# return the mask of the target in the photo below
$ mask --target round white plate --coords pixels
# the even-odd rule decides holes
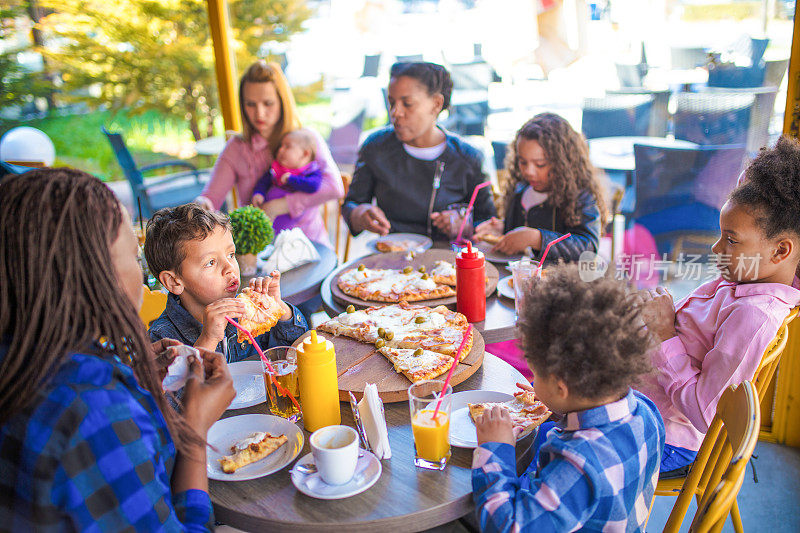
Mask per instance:
[[[485,259],[493,263],[506,264],[511,261],[516,261],[521,259],[525,255],[523,254],[506,255],[499,252],[492,252],[493,245],[483,242],[479,242],[474,246],[484,253]]]
[[[241,361],[227,365],[230,371],[233,379],[234,388],[236,389],[236,396],[227,409],[240,409],[257,405],[266,401],[266,394],[262,369],[262,363],[259,361]]]
[[[513,300],[515,299],[515,293],[514,289],[511,284],[512,279],[513,281],[513,276],[507,276],[498,280],[497,290],[500,295]]]
[[[294,424],[282,418],[270,415],[258,414],[250,414],[230,417],[218,421],[210,428],[207,438],[208,443],[220,451],[207,447],[207,474],[210,479],[225,481],[238,481],[255,479],[275,472],[287,466],[298,456],[304,445],[304,439],[302,431]],[[228,474],[223,472],[220,466],[219,460],[223,455],[218,452],[228,453],[235,443],[247,438],[256,432],[267,432],[274,436],[285,434],[289,440],[265,458],[238,469],[234,473]]]
[[[390,241],[394,242],[403,241],[415,242],[415,252],[422,252],[428,250],[433,244],[431,239],[426,236],[412,233],[391,233],[384,236],[373,239],[367,242],[367,247],[376,252],[379,252],[376,246],[378,241]]]
[[[306,474],[300,473],[295,467],[290,471],[292,482],[299,491],[311,497],[322,499],[341,499],[356,495],[368,489],[377,482],[382,472],[382,465],[375,455],[368,451],[362,450],[364,455],[358,459],[353,479],[345,484],[337,486],[328,485],[320,478],[319,473]],[[304,465],[314,464],[313,453],[308,453],[295,464],[306,464]]]
[[[457,447],[474,448],[478,446],[475,426],[469,414],[468,403],[495,402],[504,402],[513,399],[513,395],[511,394],[493,391],[479,391],[478,390],[457,392],[452,395],[450,428],[449,435],[450,444]]]

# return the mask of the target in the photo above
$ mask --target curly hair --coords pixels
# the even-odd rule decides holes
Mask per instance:
[[[424,62],[399,62],[392,65],[390,72],[390,78],[397,78],[403,76],[413,78],[423,85],[427,90],[428,95],[441,94],[443,98],[442,112],[449,108],[453,85],[450,74],[445,67],[434,63]]]
[[[548,194],[548,203],[563,211],[566,225],[576,225],[580,223],[581,214],[577,200],[580,193],[584,190],[589,190],[596,200],[601,219],[601,227],[605,227],[609,219],[604,187],[590,161],[588,145],[582,135],[574,130],[563,117],[552,113],[542,113],[533,117],[518,130],[513,141],[508,147],[504,163],[509,175],[500,183],[501,195],[505,197],[504,204],[505,213],[509,212],[517,183],[527,183],[519,170],[517,146],[521,139],[538,141],[544,151],[550,164],[549,174],[551,189]]]
[[[563,380],[571,392],[590,399],[601,398],[623,392],[651,369],[647,351],[651,344],[651,338],[642,321],[640,305],[628,293],[625,284],[608,276],[589,282],[582,281],[578,264],[568,264],[549,268],[546,276],[535,280],[524,298],[525,303],[518,324],[525,356],[538,373]]]
[[[770,239],[788,232],[800,236],[800,143],[792,138],[781,136],[774,148],[763,148],[745,171],[745,181],[731,193],[729,199],[734,203],[752,208],[757,213],[755,217],[758,225]]]

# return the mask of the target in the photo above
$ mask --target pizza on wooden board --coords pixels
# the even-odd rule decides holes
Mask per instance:
[[[342,335],[363,342],[374,344],[380,353],[392,363],[397,371],[402,373],[413,382],[436,377],[449,370],[459,347],[469,328],[466,317],[443,306],[433,308],[401,302],[399,304],[356,310],[352,305],[343,313],[320,325],[317,329],[337,336]],[[471,351],[473,337],[471,330],[461,354],[462,359]]]
[[[450,297],[456,294],[454,287],[439,283],[421,267],[417,271],[410,266],[400,269],[373,269],[360,265],[344,272],[337,279],[337,285],[341,291],[350,296],[363,300],[381,302],[419,301]]]
[[[283,313],[279,303],[273,298],[267,295],[253,290],[247,287],[236,297],[244,301],[246,307],[244,316],[239,319],[239,324],[250,332],[255,337],[267,332],[276,325]],[[248,340],[246,335],[239,330],[237,341],[242,342]]]
[[[231,455],[225,456],[219,459],[222,470],[226,473],[233,473],[238,469],[247,465],[253,463],[266,457],[275,451],[288,441],[287,435],[272,436],[271,434],[262,432],[257,432],[230,447]]]
[[[503,402],[468,403],[469,413],[473,422],[487,410],[497,406],[503,407],[509,411],[510,416],[513,428],[519,428],[522,433],[526,433],[538,426],[549,418],[552,413],[543,403],[536,398],[534,392],[530,391],[521,391],[514,394],[514,399]]]

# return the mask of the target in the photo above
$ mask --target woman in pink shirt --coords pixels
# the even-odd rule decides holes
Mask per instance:
[[[651,354],[655,374],[648,377],[642,389],[656,404],[665,422],[666,444],[661,467],[662,478],[682,476],[694,459],[704,436],[716,412],[717,404],[723,392],[729,385],[752,379],[764,353],[791,309],[800,303],[800,280],[795,276],[800,254],[800,144],[783,136],[774,148],[763,150],[746,170],[745,181],[732,192],[720,213],[721,236],[712,248],[721,277],[703,285],[675,305],[670,294],[663,287],[639,293],[645,302],[644,322],[661,345]]]
[[[269,169],[281,139],[286,133],[301,127],[292,93],[278,65],[260,60],[249,67],[240,80],[239,93],[239,102],[242,115],[243,132],[229,140],[214,166],[209,183],[196,201],[210,209],[218,209],[231,189],[236,186],[240,203],[245,204],[250,203],[255,184]],[[298,220],[297,224],[312,241],[330,245],[319,208],[323,203],[344,197],[344,190],[340,174],[327,145],[318,133],[312,132],[316,140],[315,160],[322,172],[322,184],[315,193],[293,192],[283,197],[265,203],[260,206],[271,219],[287,214]]]

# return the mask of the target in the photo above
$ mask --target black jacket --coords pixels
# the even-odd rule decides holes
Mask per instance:
[[[371,134],[361,147],[352,182],[343,207],[343,215],[349,226],[351,212],[357,205],[377,199],[377,204],[385,213],[391,225],[391,232],[428,233],[428,213],[433,187],[433,179],[437,162],[445,162],[444,173],[434,201],[433,212],[443,211],[451,203],[468,203],[475,187],[488,179],[482,170],[482,154],[459,137],[446,132],[446,148],[435,162],[416,159],[407,153],[391,126]],[[489,188],[479,190],[474,208],[473,221],[476,225],[496,214]],[[432,226],[434,241],[447,238]]]
[[[567,226],[559,210],[553,206],[547,201],[530,209],[526,214],[523,210],[521,200],[524,191],[528,185],[522,183],[517,185],[512,203],[505,219],[504,233],[518,227],[524,226],[539,229],[542,237],[542,247],[538,254],[544,250],[548,243],[567,233],[571,233],[571,237],[553,245],[548,253],[546,263],[556,262],[560,259],[566,262],[577,261],[582,252],[587,251],[597,252],[599,248],[599,241],[601,234],[600,214],[595,197],[588,191],[582,191],[577,198],[581,215],[579,224],[574,226]]]

